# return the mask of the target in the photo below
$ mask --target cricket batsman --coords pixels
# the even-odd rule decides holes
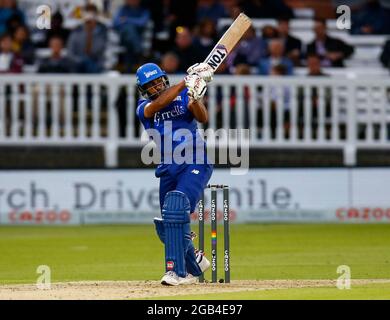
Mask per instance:
[[[162,285],[179,285],[196,283],[200,274],[210,267],[210,262],[204,257],[204,253],[195,249],[192,241],[194,236],[190,228],[190,214],[194,212],[196,206],[211,176],[214,166],[207,161],[206,146],[204,141],[199,135],[197,122],[206,123],[208,119],[207,110],[202,100],[207,89],[207,83],[213,80],[213,70],[207,63],[198,63],[192,66],[187,70],[188,74],[184,79],[171,87],[166,73],[153,63],[148,63],[141,66],[136,73],[138,89],[143,97],[139,100],[136,113],[146,130],[155,129],[161,137],[160,151],[161,161],[155,172],[155,176],[160,179],[159,191],[161,214],[161,218],[154,219],[157,234],[165,247],[165,273],[161,280]],[[180,162],[176,161],[173,151],[178,147],[182,150],[192,150],[191,161]],[[177,139],[177,134],[183,129],[192,134]],[[198,150],[205,156],[200,160],[196,155]],[[171,142],[171,149],[165,145],[165,141]]]

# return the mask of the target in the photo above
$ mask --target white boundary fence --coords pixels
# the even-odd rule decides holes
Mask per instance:
[[[390,79],[382,78],[349,79],[341,78],[276,77],[242,76],[217,76],[209,86],[206,102],[209,113],[209,122],[206,127],[215,129],[222,128],[250,129],[250,148],[307,148],[340,149],[344,150],[345,164],[352,165],[356,162],[356,152],[358,148],[390,149]],[[73,145],[104,146],[106,153],[106,166],[115,167],[117,163],[117,150],[119,146],[141,146],[140,135],[142,129],[135,115],[136,105],[138,97],[134,76],[86,75],[2,75],[0,79],[0,145]],[[180,81],[181,77],[170,77],[171,84]]]

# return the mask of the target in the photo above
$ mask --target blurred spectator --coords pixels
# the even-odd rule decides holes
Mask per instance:
[[[22,16],[18,14],[13,14],[7,21],[7,26],[6,28],[8,33],[13,34],[18,27],[21,26],[25,25],[24,19],[23,16]]]
[[[302,42],[298,39],[294,37],[289,34],[290,29],[289,26],[289,18],[282,18],[278,19],[278,29],[279,37],[283,40],[285,49],[284,54],[286,56],[293,62],[295,66],[301,65],[302,49]]]
[[[282,39],[271,39],[268,46],[270,56],[267,58],[261,59],[258,66],[259,70],[259,74],[264,75],[270,75],[272,70],[274,66],[279,65],[283,65],[286,69],[286,75],[293,75],[293,64],[291,60],[284,55],[284,45]]]
[[[320,94],[318,86],[314,86],[310,88],[311,111],[312,115],[312,131],[314,135],[317,135],[318,130],[319,120]],[[310,54],[307,58],[308,77],[328,77],[329,75],[323,72],[321,66],[321,58],[315,54]],[[304,126],[305,120],[304,115],[305,93],[304,88],[298,88],[299,114],[298,118],[299,126],[300,136],[303,136]],[[331,95],[332,89],[329,87],[322,87],[323,93],[323,107],[322,105],[324,116],[329,120],[331,113]],[[326,135],[329,136],[330,132],[330,125],[327,123],[325,126]]]
[[[269,55],[268,46],[269,48],[269,42],[271,39],[275,39],[279,38],[278,35],[278,29],[271,25],[264,25],[261,31],[262,34],[262,38],[266,46],[266,55]]]
[[[266,40],[278,38],[278,31],[274,26],[270,25],[265,25],[262,29],[262,38]]]
[[[226,17],[228,15],[227,14],[223,5],[217,0],[199,0],[198,2],[197,15],[197,21],[201,21],[206,18],[210,19],[216,24],[220,18]]]
[[[175,40],[175,46],[173,50],[176,53],[180,60],[178,72],[184,72],[192,65],[196,63],[204,60],[204,57],[202,57],[193,43],[193,37],[189,29],[185,27],[178,27]]]
[[[142,51],[143,33],[150,18],[150,12],[141,6],[141,0],[125,0],[125,4],[121,7],[120,7],[113,20],[113,27],[119,32],[121,43],[126,49],[125,56],[125,64],[127,69],[128,69],[138,62],[138,58]]]
[[[71,60],[63,56],[63,50],[64,44],[63,39],[59,36],[54,36],[50,39],[49,43],[50,51],[51,49],[50,57],[43,59],[39,65],[38,72],[41,73],[70,73],[74,72],[74,66]]]
[[[235,69],[234,74],[237,75],[250,75],[251,73],[250,67],[246,64],[239,64],[235,66]]]
[[[346,5],[350,7],[353,10],[357,8],[359,8],[367,2],[367,0],[332,0],[333,6],[336,8],[342,5]]]
[[[280,76],[287,75],[287,69],[285,65],[281,64],[276,64],[278,65],[274,65],[271,70],[270,75],[276,76]]]
[[[63,27],[63,18],[62,14],[58,11],[52,15],[51,22],[51,28],[47,30],[46,29],[45,39],[43,45],[43,47],[48,47],[49,45],[50,40],[54,37],[60,37],[63,41],[64,45],[67,42],[70,32],[69,30]]]
[[[198,35],[194,37],[194,45],[199,53],[201,57],[206,58],[213,48],[218,40],[217,37],[217,32],[215,23],[210,19],[205,18],[199,24],[199,28]]]
[[[145,9],[149,10],[151,20],[153,21],[154,25],[153,30],[154,28],[154,32],[160,32],[164,30],[166,26],[169,19],[168,17],[169,15],[169,7],[167,4],[168,0],[144,0],[142,3]]]
[[[104,57],[107,40],[107,28],[102,24],[97,21],[97,14],[98,14],[96,6],[92,5],[87,5],[83,16],[85,21],[83,25],[73,30],[69,37],[67,45],[68,56],[76,65],[76,71],[79,73],[98,73],[104,71]]]
[[[367,0],[366,3],[362,3],[356,10],[352,13],[352,25],[351,34],[382,34],[385,30],[385,21],[384,10],[381,6],[378,0]]]
[[[13,52],[12,47],[12,36],[6,33],[1,36],[0,41],[0,73],[21,73],[23,68],[23,60],[17,53]]]
[[[390,1],[386,0],[379,0],[382,7],[384,19],[384,25],[383,34],[388,35],[390,34]]]
[[[145,0],[141,3],[143,3],[150,13],[151,19],[153,22],[153,29],[152,46],[151,51],[158,57],[162,52],[166,52],[172,49],[174,34],[174,29],[172,25],[174,21],[174,16],[171,14],[169,2],[171,0]]]
[[[162,57],[160,66],[162,70],[169,74],[173,74],[178,73],[178,70],[180,61],[178,57],[175,53],[171,52],[166,52]]]
[[[232,92],[231,101],[230,100],[231,105],[230,109],[231,113],[230,115],[231,123],[231,127],[237,128],[235,109],[238,101],[236,100],[242,99],[243,104],[241,111],[243,114],[243,122],[244,120],[243,129],[249,129],[250,125],[250,114],[249,110],[250,106],[250,96],[251,94],[249,86],[245,85],[243,87],[243,94],[241,98],[237,94],[236,88],[233,88]],[[251,75],[251,71],[250,67],[246,64],[238,64],[235,68],[234,74],[243,76],[247,75]],[[234,110],[234,115],[233,113]]]
[[[241,7],[244,12],[251,17],[256,18],[273,18],[283,16],[289,18],[293,18],[294,15],[292,9],[285,4],[283,0],[248,0],[244,1]]]
[[[19,26],[19,24],[24,24],[25,20],[24,13],[18,8],[15,0],[0,0],[0,36],[6,32],[10,32],[12,34],[16,25],[17,21]]]
[[[390,40],[388,40],[385,44],[382,52],[380,58],[380,60],[384,67],[390,69]]]
[[[309,56],[308,54],[307,60],[308,76],[328,76],[327,74],[323,73],[321,65],[321,59],[318,55],[314,54],[310,54]]]
[[[183,26],[187,27],[191,29],[196,25],[197,16],[196,11],[197,13],[197,0],[169,0],[169,6],[172,31],[176,30],[177,26]]]
[[[280,127],[281,125],[280,120],[278,116],[278,110],[281,110],[283,117],[283,125],[284,137],[288,139],[290,127],[290,112],[291,90],[289,86],[280,86],[271,86],[269,94],[270,96],[270,104],[271,108],[270,117],[270,122],[271,134],[272,138],[276,138],[277,134],[278,123]],[[270,75],[275,76],[283,76],[287,75],[288,70],[285,64],[275,64],[271,70]]]
[[[224,8],[227,17],[234,19],[237,17],[242,10],[240,6],[240,1],[238,0],[222,0],[221,2]]]
[[[236,19],[237,17],[242,11],[239,0],[221,0],[221,2],[223,6],[226,13],[226,17],[229,19]],[[231,25],[228,24],[219,29],[218,30],[220,37],[230,26]]]
[[[390,2],[387,0],[379,0],[379,1],[381,5],[384,9],[390,9]]]
[[[321,57],[321,62],[322,66],[327,67],[344,67],[344,60],[350,57],[354,53],[354,48],[343,41],[339,39],[333,38],[327,35],[326,30],[326,21],[324,20],[316,19],[314,28],[315,36],[315,40],[309,44],[307,50],[307,54],[315,53]]]
[[[35,48],[30,38],[30,34],[28,28],[24,25],[20,25],[22,26],[18,26],[13,35],[13,50],[14,52],[19,54],[23,60],[25,64],[34,64],[35,56]]]
[[[266,57],[267,51],[267,45],[265,41],[261,38],[257,36],[254,28],[250,27],[241,40],[234,51],[228,56],[227,60],[229,67],[236,66],[242,64],[253,66],[257,66],[259,60]]]

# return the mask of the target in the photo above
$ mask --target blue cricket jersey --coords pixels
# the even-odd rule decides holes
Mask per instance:
[[[160,135],[162,144],[158,145],[161,155],[161,162],[156,171],[156,176],[159,177],[166,170],[168,165],[180,167],[173,158],[173,151],[179,146],[184,150],[184,145],[192,144],[193,160],[192,158],[193,163],[199,163],[196,158],[197,155],[196,150],[198,150],[198,155],[203,155],[202,159],[203,163],[208,163],[206,153],[205,143],[197,130],[198,129],[197,122],[192,113],[188,108],[189,100],[187,93],[188,89],[186,87],[171,103],[164,108],[154,114],[153,118],[145,118],[144,113],[144,107],[152,101],[144,98],[138,101],[137,114],[145,129],[156,129]],[[164,139],[168,139],[172,146],[172,151],[168,149],[164,153]],[[177,131],[181,129],[187,129],[188,131],[184,132],[183,130]],[[180,139],[173,139],[174,137],[179,138],[181,135]],[[188,134],[183,136],[183,132]]]

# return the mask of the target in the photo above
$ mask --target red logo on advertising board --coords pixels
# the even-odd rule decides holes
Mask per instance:
[[[367,208],[340,208],[336,210],[336,216],[339,220],[344,221],[390,221],[390,208],[382,208],[378,207],[372,208],[365,207]]]
[[[54,210],[25,210],[21,211],[12,211],[8,214],[8,218],[10,222],[15,223],[33,223],[37,224],[50,223],[59,223],[64,224],[68,223],[71,218],[71,213],[67,210],[62,210],[58,211]]]

